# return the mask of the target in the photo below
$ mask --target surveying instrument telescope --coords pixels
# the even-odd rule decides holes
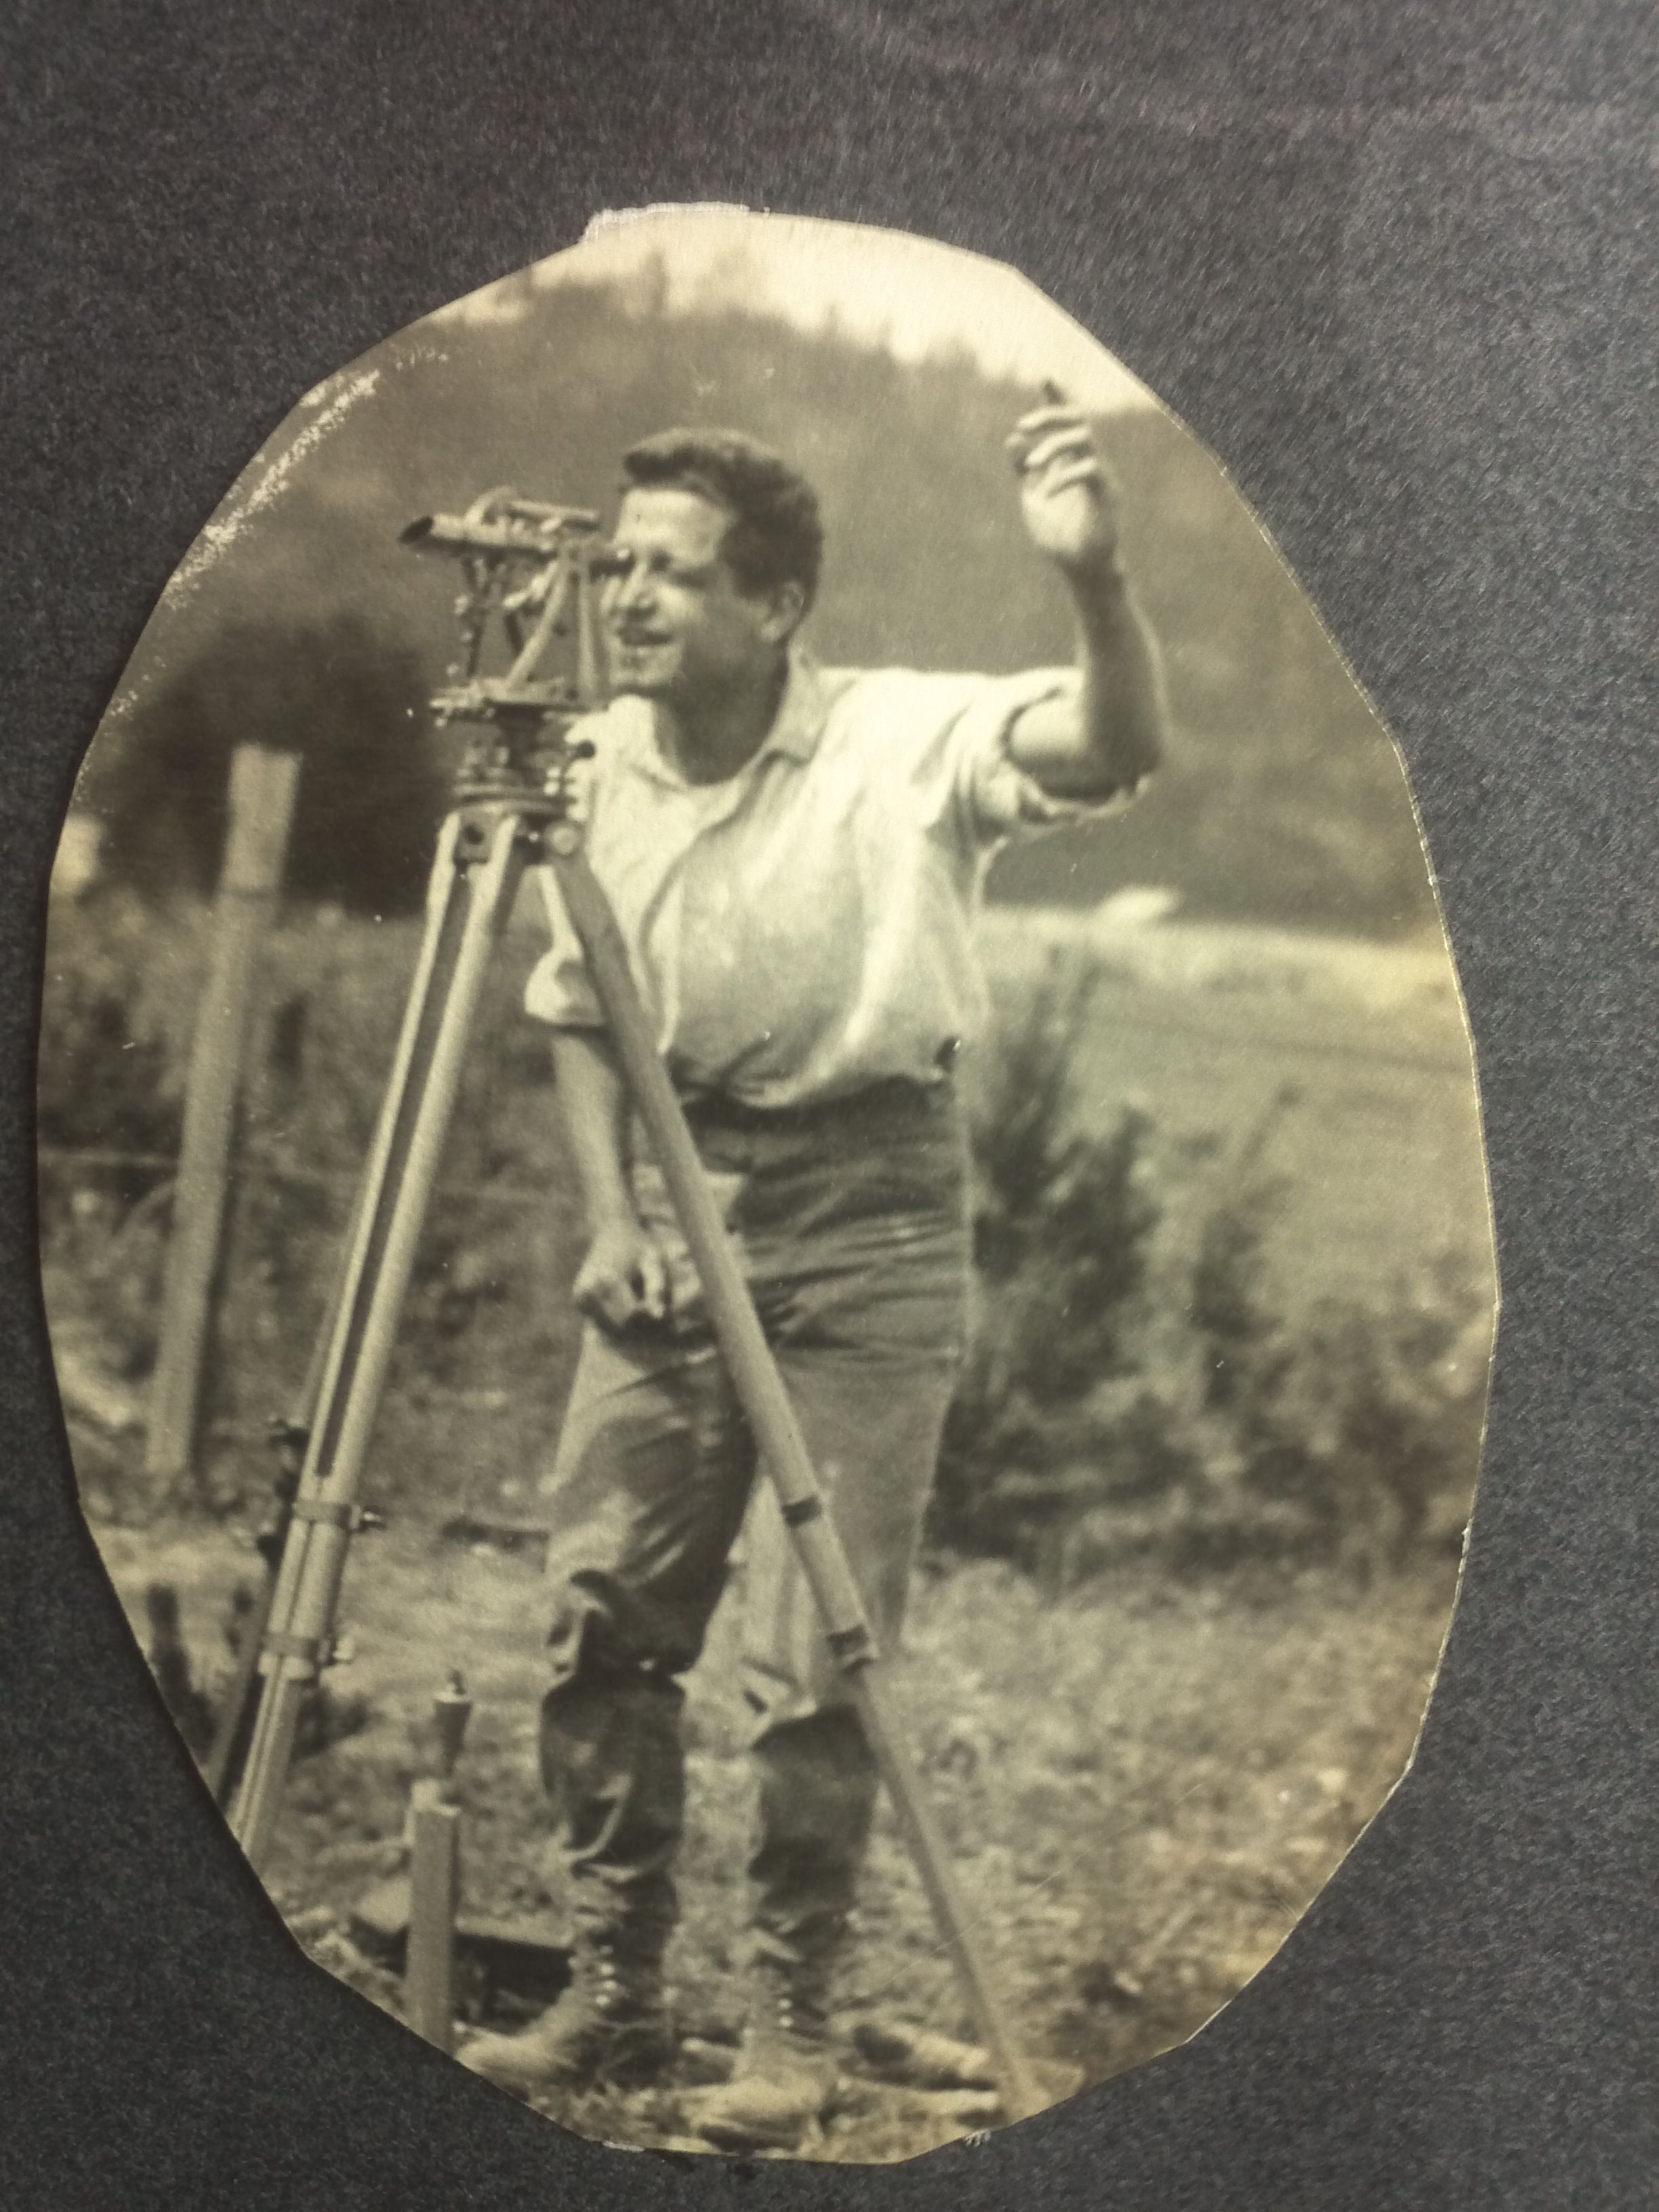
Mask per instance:
[[[953,1872],[897,1727],[887,1673],[787,1396],[639,994],[616,916],[586,857],[573,775],[592,747],[570,739],[571,725],[604,703],[598,601],[599,580],[627,565],[601,538],[597,514],[529,501],[506,489],[485,494],[463,515],[422,517],[401,533],[404,545],[455,558],[465,580],[456,607],[463,653],[432,702],[439,723],[470,732],[434,856],[417,964],[331,1310],[317,1347],[301,1465],[263,1638],[259,1698],[231,1820],[235,1836],[256,1867],[269,1851],[306,1693],[332,1655],[337,1606],[351,1533],[363,1523],[358,1485],[492,950],[504,930],[526,867],[548,868],[582,948],[632,1103],[662,1172],[703,1286],[714,1330],[824,1627],[948,1951],[959,1971],[1010,2118],[1026,2118],[1043,2103],[991,1988]]]

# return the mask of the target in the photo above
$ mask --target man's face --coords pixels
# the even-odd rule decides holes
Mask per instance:
[[[776,592],[745,594],[721,552],[729,519],[725,511],[689,489],[665,486],[630,489],[621,501],[614,543],[630,562],[626,574],[606,583],[602,603],[609,635],[612,687],[677,706],[706,707],[751,687],[775,663],[794,622]]]

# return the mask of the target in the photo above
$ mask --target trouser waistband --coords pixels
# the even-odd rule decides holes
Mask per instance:
[[[955,1086],[946,1079],[930,1084],[895,1077],[848,1092],[799,1104],[772,1107],[757,1106],[720,1092],[690,1091],[681,1093],[680,1103],[692,1127],[790,1134],[876,1122],[916,1121],[949,1115],[956,1103]]]

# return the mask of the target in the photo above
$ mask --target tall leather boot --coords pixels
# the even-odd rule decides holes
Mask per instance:
[[[795,2148],[806,2129],[823,2118],[831,2103],[838,2083],[838,2069],[828,2039],[829,1996],[834,1960],[827,1956],[810,1962],[784,1961],[762,1954],[751,1965],[749,2005],[737,2063],[730,2081],[708,2094],[696,2118],[698,2130],[724,2148]]]
[[[600,2080],[623,2085],[648,2079],[666,2063],[672,2040],[663,2002],[660,1945],[646,1947],[617,1936],[580,1936],[573,1954],[571,1982],[555,2004],[521,2033],[477,2036],[458,2053],[464,2066],[520,2097],[552,2088],[581,2088]]]
[[[684,1764],[678,1723],[683,1695],[675,1681],[647,1668],[599,1664],[584,1654],[578,1670],[556,1680],[543,1700],[540,1720],[540,1759],[558,1848],[568,1878],[572,1935],[572,1981],[554,2007],[520,2034],[479,2036],[459,2052],[463,2063],[502,2087],[527,2096],[538,2089],[643,2079],[664,2063],[672,2046],[662,1993],[662,1961],[677,1913],[672,1868],[684,1820]]]
[[[701,2132],[723,2147],[793,2147],[831,2104],[838,2077],[828,2029],[834,1982],[848,1943],[849,1917],[873,1812],[876,1778],[860,1725],[850,1709],[834,1708],[768,1729],[754,1746],[759,1777],[759,1839],[749,1869],[757,1894],[746,2024],[732,2081],[705,2100],[697,2120]]]

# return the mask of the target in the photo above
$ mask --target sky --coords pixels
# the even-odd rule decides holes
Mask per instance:
[[[1036,384],[1052,375],[1071,396],[1101,411],[1155,404],[1154,396],[1091,335],[1008,264],[906,233],[708,204],[616,212],[597,216],[577,246],[532,265],[527,280],[536,289],[640,276],[656,260],[665,271],[670,307],[746,307],[780,313],[810,330],[834,316],[847,328],[884,341],[902,359],[957,344],[970,349],[992,374],[1009,374]],[[456,301],[433,319],[485,320],[524,311],[517,279],[509,277]]]

